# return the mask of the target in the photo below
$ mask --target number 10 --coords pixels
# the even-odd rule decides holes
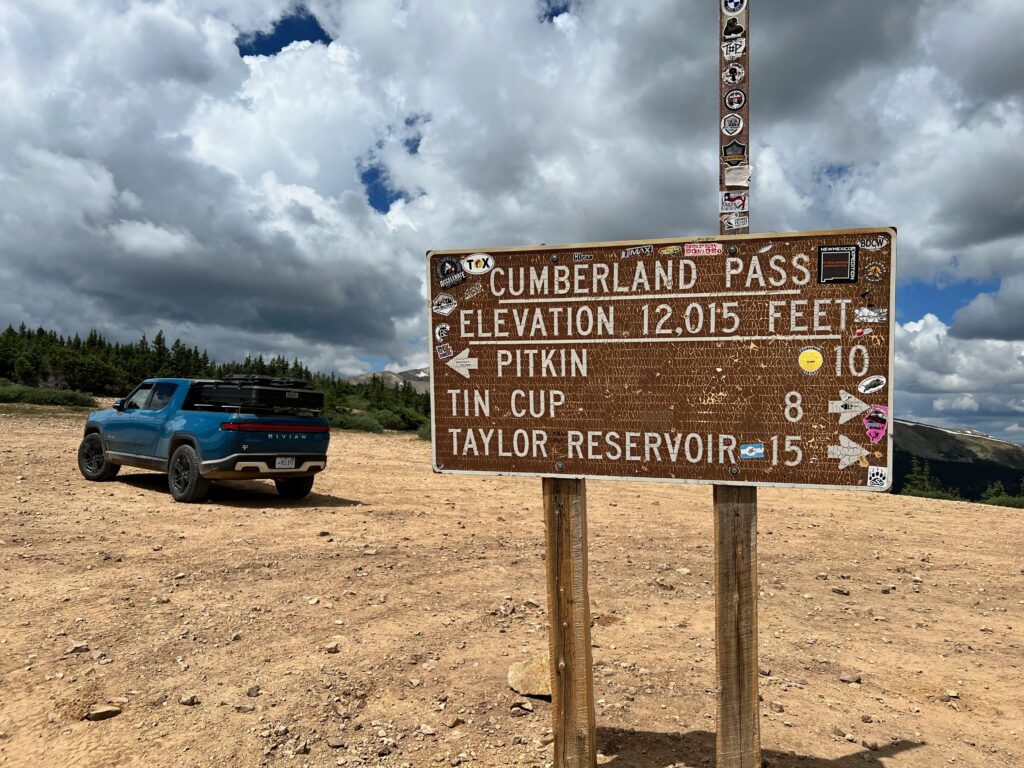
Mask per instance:
[[[868,350],[865,346],[859,344],[852,347],[849,351],[846,362],[851,375],[859,377],[866,375],[870,364],[870,356]],[[835,368],[837,376],[843,376],[843,352],[842,347],[838,346],[835,349]]]

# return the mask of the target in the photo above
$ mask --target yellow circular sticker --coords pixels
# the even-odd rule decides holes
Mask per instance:
[[[817,347],[806,347],[801,349],[798,360],[799,365],[804,373],[812,375],[816,374],[823,364],[824,360],[821,350]]]

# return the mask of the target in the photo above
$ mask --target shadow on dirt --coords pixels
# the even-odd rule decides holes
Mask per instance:
[[[241,480],[216,482],[212,485],[208,503],[218,504],[231,507],[252,508],[270,507],[294,509],[324,507],[333,508],[363,506],[364,501],[347,499],[317,492],[315,483],[313,492],[303,500],[289,500],[279,497],[272,481]],[[114,481],[141,490],[157,492],[170,498],[166,474],[154,473],[124,475],[119,477]]]
[[[605,765],[616,768],[666,768],[681,763],[687,765],[714,765],[716,736],[712,732],[696,731],[680,734],[628,730],[613,728],[597,728],[597,746],[599,751],[611,758]],[[830,759],[766,749],[762,750],[763,764],[770,768],[886,768],[882,760],[924,745],[918,742],[900,741],[882,745],[878,750],[863,749],[847,756]]]

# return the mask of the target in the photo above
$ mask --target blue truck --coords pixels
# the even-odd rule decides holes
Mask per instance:
[[[78,454],[79,470],[88,481],[110,481],[124,465],[167,473],[170,493],[179,502],[199,502],[207,499],[211,481],[227,479],[274,479],[280,497],[300,500],[311,492],[315,475],[326,468],[330,431],[328,421],[322,417],[323,395],[299,380],[238,376],[217,380],[162,378],[147,379],[111,408],[90,413]]]

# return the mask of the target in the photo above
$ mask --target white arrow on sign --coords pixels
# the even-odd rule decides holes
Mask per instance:
[[[470,350],[467,348],[454,357],[447,361],[447,365],[465,378],[470,378],[470,371],[478,369],[478,359],[469,356]]]
[[[828,410],[830,414],[840,413],[839,424],[844,424],[869,409],[869,405],[844,390],[840,390],[840,400],[829,402]]]
[[[839,459],[839,469],[843,469],[856,463],[863,457],[868,456],[868,451],[844,435],[839,435],[839,445],[832,445],[828,446],[828,459]]]

